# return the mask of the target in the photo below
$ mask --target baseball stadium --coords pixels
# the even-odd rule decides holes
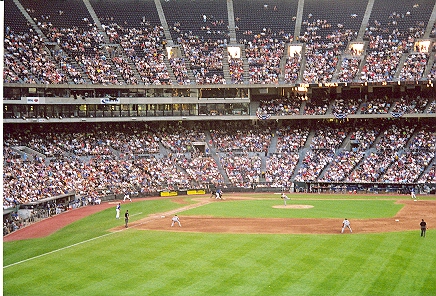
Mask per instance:
[[[2,15],[3,133],[3,295],[336,295],[436,295],[436,241],[434,228],[436,217],[436,0],[28,0],[0,0]]]

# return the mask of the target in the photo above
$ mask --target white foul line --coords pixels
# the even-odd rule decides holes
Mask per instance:
[[[42,254],[23,260],[4,266],[3,269],[16,265],[35,259],[54,253],[82,244],[88,242],[101,238],[124,230],[126,229],[122,229],[117,231],[112,232],[96,237],[80,242],[74,244],[58,249]]]

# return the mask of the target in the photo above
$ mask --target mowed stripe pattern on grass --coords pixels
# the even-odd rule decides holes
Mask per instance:
[[[105,295],[232,295],[429,295],[436,292],[434,285],[425,286],[434,279],[435,256],[428,244],[429,240],[420,239],[415,233],[395,233],[372,235],[323,236],[305,235],[231,235],[146,232],[133,230],[115,234],[66,251],[59,255],[50,255],[16,267],[4,270],[4,289],[11,295],[69,295],[74,291],[74,295],[100,295],[103,290]],[[28,282],[23,285],[23,278]]]
[[[426,238],[419,237],[419,230],[402,232],[373,234],[313,235],[190,233],[136,230],[135,227],[3,269],[4,285],[4,295],[215,295],[436,295],[435,279],[436,261],[434,232],[430,229]],[[84,219],[46,238],[33,240],[4,243],[4,261],[8,264],[107,233],[109,229],[123,222],[115,221],[113,208]],[[147,215],[184,207],[163,200],[128,204],[129,212]],[[139,215],[132,218],[132,224],[144,217]]]

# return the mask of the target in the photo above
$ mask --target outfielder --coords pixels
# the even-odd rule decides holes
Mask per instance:
[[[175,223],[178,223],[180,228],[181,226],[181,224],[178,216],[176,215],[174,215],[173,219],[172,217],[172,222],[171,227],[173,227]]]
[[[346,218],[345,218],[342,224],[342,228],[341,233],[344,233],[345,228],[347,228],[348,227],[350,231],[351,234],[352,232],[352,230],[350,225],[350,221]]]
[[[287,196],[284,192],[283,194],[282,192],[281,197],[284,201],[284,206],[288,205],[287,204],[287,200],[290,200],[289,196],[288,198]]]

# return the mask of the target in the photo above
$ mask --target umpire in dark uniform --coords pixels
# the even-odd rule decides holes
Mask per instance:
[[[423,218],[421,222],[420,221],[421,233],[421,237],[425,237],[427,228],[427,224],[424,220]]]
[[[126,210],[125,215],[125,228],[129,227],[128,226],[129,217],[129,213],[128,210]]]

